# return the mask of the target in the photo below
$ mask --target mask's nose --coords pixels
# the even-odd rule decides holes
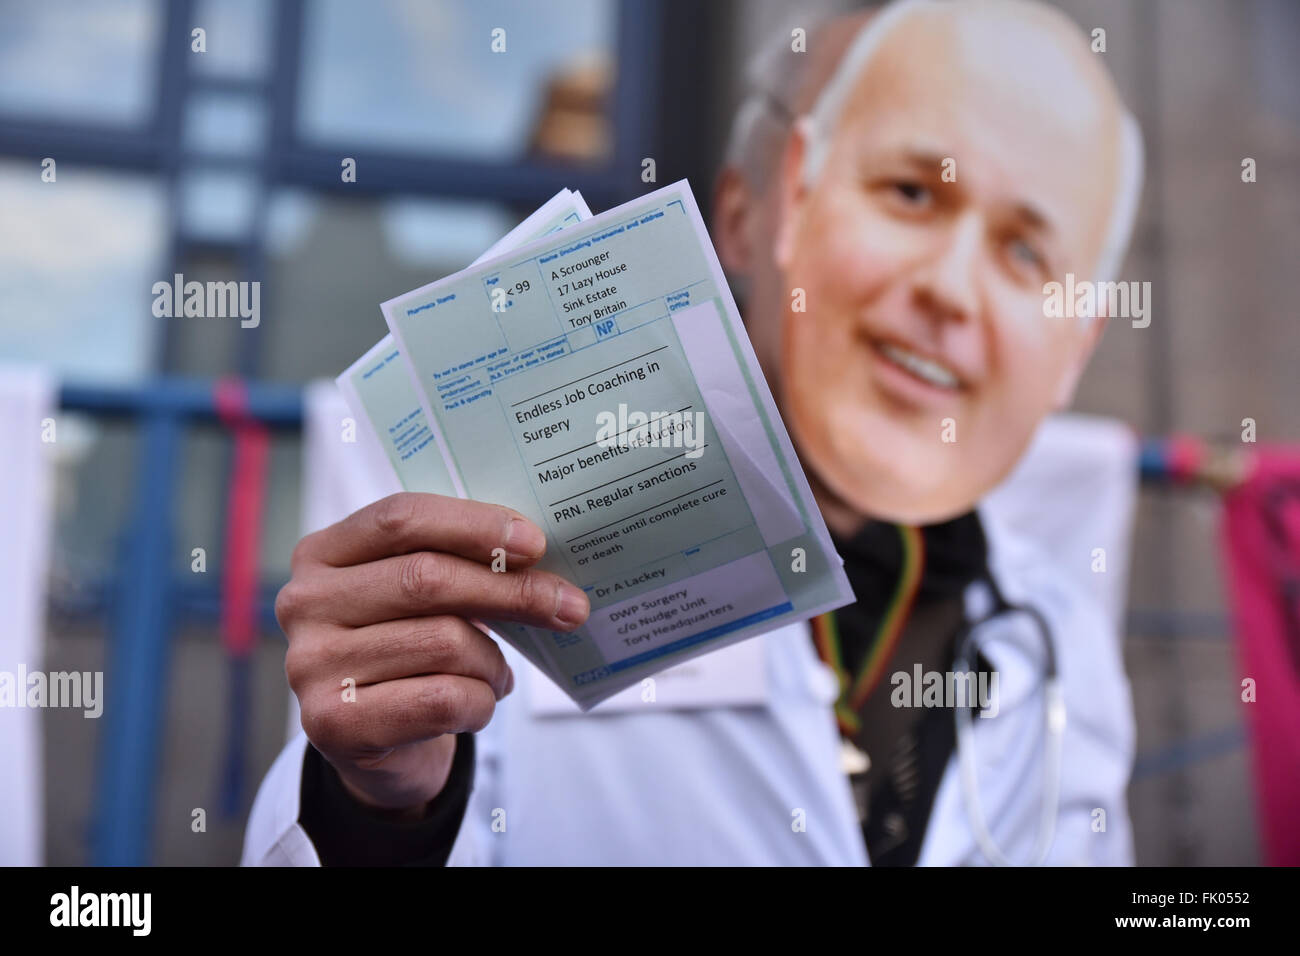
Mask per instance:
[[[968,322],[977,313],[978,299],[976,272],[984,228],[979,216],[972,212],[958,218],[932,250],[927,251],[927,257],[913,273],[912,286],[913,304],[935,323]]]

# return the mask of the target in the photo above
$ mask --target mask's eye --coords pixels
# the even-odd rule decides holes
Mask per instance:
[[[1047,265],[1045,258],[1031,243],[1021,238],[1012,238],[1007,241],[1006,251],[1012,267],[1020,274],[1038,275],[1046,271]]]
[[[895,193],[906,203],[917,207],[928,205],[932,198],[930,190],[926,187],[914,181],[898,181],[893,184]]]

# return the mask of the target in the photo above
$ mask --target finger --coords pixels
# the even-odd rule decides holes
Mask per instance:
[[[312,603],[314,618],[356,627],[397,619],[451,614],[488,620],[507,620],[566,632],[580,626],[591,612],[586,593],[556,575],[535,569],[500,573],[469,560],[447,554],[419,552],[351,567],[325,570],[299,587],[311,589],[311,595],[298,595],[295,600]]]
[[[448,552],[486,565],[503,552],[509,569],[521,569],[536,562],[545,553],[546,541],[543,531],[523,515],[504,506],[431,494],[397,493],[359,510],[332,526],[303,539],[295,553],[295,559],[309,559],[338,567],[355,565],[397,555],[423,551]]]
[[[317,659],[312,668],[329,684],[339,686],[350,677],[357,687],[410,677],[434,674],[447,674],[477,678],[491,686],[498,701],[508,693],[512,682],[509,665],[496,642],[459,616],[439,616],[388,621],[363,627],[325,630],[316,647],[310,651]]]
[[[496,696],[489,684],[475,678],[457,675],[443,674],[404,678],[356,688],[349,700],[331,690],[318,692],[321,696],[303,709],[304,730],[322,753],[355,753],[390,749],[447,734],[478,731],[487,725],[494,711]]]

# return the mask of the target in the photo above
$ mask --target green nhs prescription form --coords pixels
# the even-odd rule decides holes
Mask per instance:
[[[337,378],[336,383],[362,427],[362,431],[374,451],[386,457],[404,490],[452,495],[456,492],[429,430],[415,389],[392,336],[388,334]],[[580,194],[564,189],[537,210],[480,257],[478,262],[591,217],[591,214]]]
[[[547,553],[540,565],[585,589],[593,610],[585,627],[568,634],[495,621],[489,624],[545,670],[584,709],[656,672],[692,657],[851,602],[853,596],[744,330],[689,186],[683,180],[382,304],[455,491],[466,497],[509,505],[534,520],[548,535]]]
[[[386,459],[403,490],[454,496],[457,492],[429,428],[417,393],[393,336],[387,335],[336,378],[336,383],[357,419],[358,435],[369,454]],[[559,192],[475,261],[482,261],[592,216],[580,194],[566,189]],[[516,639],[516,647],[540,670],[549,674],[549,664],[532,644]]]

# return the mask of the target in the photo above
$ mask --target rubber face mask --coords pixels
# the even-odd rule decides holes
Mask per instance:
[[[1101,68],[1081,57],[1078,37],[1058,38],[1045,29],[992,30],[978,18],[915,16],[894,27],[858,78],[828,135],[806,118],[795,129],[782,170],[782,213],[773,253],[789,294],[783,309],[779,387],[785,416],[805,463],[829,490],[860,513],[910,523],[935,522],[969,510],[1013,468],[1042,418],[1068,397],[1095,339],[1096,323],[1045,315],[1043,286],[1072,272],[1089,275],[1103,243],[1116,193],[1121,109]],[[1027,38],[1040,42],[1027,62],[1021,48]],[[806,160],[809,148],[823,150],[815,171]]]

